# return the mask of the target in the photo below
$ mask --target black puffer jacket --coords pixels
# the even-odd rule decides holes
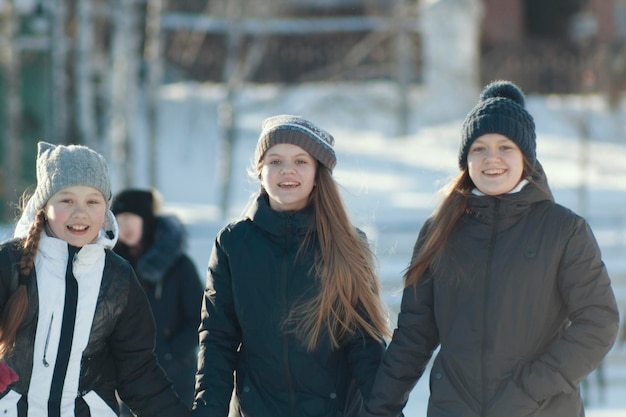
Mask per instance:
[[[319,287],[311,269],[315,251],[314,243],[300,257],[296,255],[311,221],[312,212],[308,209],[296,212],[280,212],[270,209],[266,196],[259,196],[247,219],[228,225],[218,234],[211,257],[202,313],[199,372],[196,388],[196,408],[192,415],[206,417],[227,417],[233,386],[233,371],[236,372],[236,403],[231,415],[259,417],[344,417],[352,380],[356,381],[361,393],[368,394],[384,348],[383,343],[363,334],[355,335],[336,350],[332,350],[326,336],[314,352],[307,352],[301,342],[282,328],[285,317],[296,301],[313,296]]]
[[[156,352],[159,362],[173,383],[175,389],[185,404],[190,407],[192,403],[197,363],[198,329],[203,288],[196,268],[193,262],[185,252],[186,246],[186,232],[183,225],[177,217],[169,215],[157,216],[154,226],[154,240],[149,248],[137,257],[133,257],[127,247],[118,241],[114,250],[131,262],[146,293],[153,311],[157,331],[156,336]]]
[[[505,416],[574,417],[585,415],[578,385],[599,363],[612,346],[618,330],[618,313],[612,288],[596,242],[588,225],[583,218],[555,203],[535,186],[529,183],[520,192],[498,196],[472,196],[470,202],[471,213],[465,216],[453,232],[446,247],[441,269],[423,277],[417,289],[409,288],[404,291],[397,328],[384,358],[364,416],[399,416],[407,395],[424,370],[435,348],[441,345],[430,375],[431,394],[428,406],[428,417],[501,417]]]

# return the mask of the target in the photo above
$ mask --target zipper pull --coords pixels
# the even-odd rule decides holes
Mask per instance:
[[[46,359],[48,345],[49,345],[50,334],[51,332],[51,328],[53,320],[53,316],[52,314],[51,319],[49,325],[44,347],[43,360],[42,359],[43,364],[45,367],[49,367],[49,364]]]

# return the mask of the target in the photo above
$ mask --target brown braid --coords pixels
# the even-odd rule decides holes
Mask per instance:
[[[0,317],[0,358],[4,357],[10,352],[14,345],[17,332],[24,318],[28,308],[28,298],[26,285],[21,284],[8,300]],[[34,219],[30,227],[26,238],[23,243],[23,253],[19,265],[21,277],[28,277],[31,273],[34,266],[34,261],[41,235],[45,225],[45,212],[41,208],[36,214]]]
[[[26,238],[23,243],[23,253],[20,262],[20,274],[25,277],[29,276],[34,265],[34,262],[42,232],[45,226],[45,213],[44,209],[40,209],[36,214],[34,219],[30,227]]]

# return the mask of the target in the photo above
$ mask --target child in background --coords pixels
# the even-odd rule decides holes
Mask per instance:
[[[199,313],[203,292],[203,288],[199,275],[193,262],[186,253],[186,232],[180,220],[174,215],[160,213],[161,197],[156,190],[127,189],[122,191],[114,197],[111,209],[115,216],[119,227],[119,239],[113,250],[129,261],[133,267],[151,305],[156,325],[156,352],[159,362],[185,405],[192,406],[197,359]]]
[[[107,164],[103,157],[87,147],[74,145],[66,146],[39,142],[37,159],[37,188],[27,204],[15,230],[14,238],[0,244],[0,358],[20,377],[0,394],[0,409],[13,416],[82,417],[112,417],[118,415],[116,390],[137,416],[154,417],[183,417],[189,414],[188,408],[183,405],[157,362],[154,352],[155,327],[148,301],[129,263],[112,251],[118,232],[114,216],[109,209],[111,190]]]

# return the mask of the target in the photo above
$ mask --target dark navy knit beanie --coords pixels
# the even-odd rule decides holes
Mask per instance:
[[[517,144],[523,154],[534,164],[536,160],[536,142],[535,125],[532,117],[525,108],[525,97],[521,90],[514,84],[508,81],[494,81],[485,87],[476,106],[468,113],[462,127],[462,139],[459,151],[459,166],[462,170],[467,167],[467,158],[469,149],[474,140],[485,134],[492,133],[502,134]]]

